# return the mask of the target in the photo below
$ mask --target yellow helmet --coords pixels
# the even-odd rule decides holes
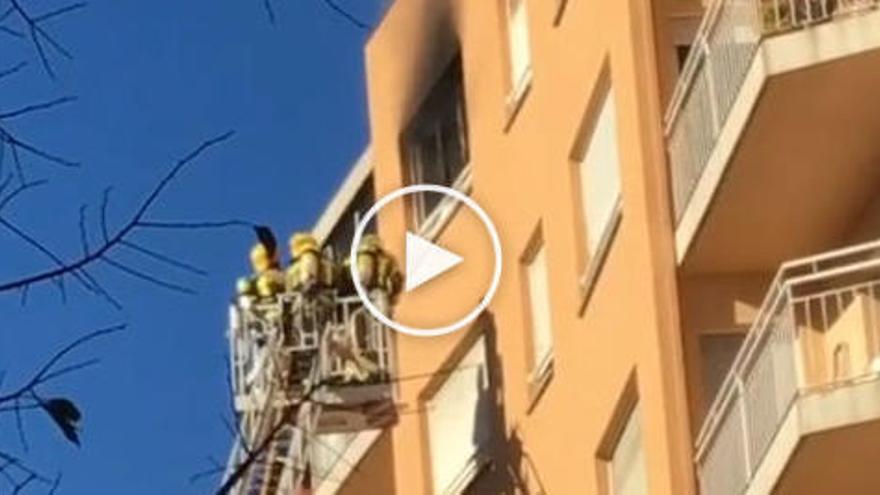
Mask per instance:
[[[358,253],[377,253],[382,251],[383,247],[382,242],[378,235],[374,234],[367,234],[362,238],[360,243],[358,247]]]
[[[304,232],[297,232],[291,236],[289,244],[291,256],[296,259],[305,253],[310,251],[315,252],[319,252],[319,247],[316,239],[310,233]]]
[[[269,250],[261,243],[257,243],[250,251],[250,259],[252,267],[255,272],[263,272],[275,266],[276,262]]]

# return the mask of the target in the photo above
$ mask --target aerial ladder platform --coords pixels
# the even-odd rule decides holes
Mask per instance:
[[[228,462],[227,477],[250,456],[254,457],[233,493],[252,495],[273,495],[277,493],[290,493],[309,476],[310,453],[317,436],[338,433],[352,433],[385,428],[396,422],[393,344],[391,332],[368,312],[357,295],[341,295],[334,288],[307,293],[287,291],[268,298],[240,297],[231,304],[229,315],[230,374],[240,436]],[[371,301],[386,314],[390,307],[388,296],[378,289],[370,294]]]

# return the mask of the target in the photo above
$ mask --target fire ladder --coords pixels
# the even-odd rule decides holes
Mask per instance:
[[[303,480],[309,463],[310,447],[317,435],[354,432],[387,427],[397,420],[392,384],[393,360],[390,330],[370,315],[357,296],[340,296],[334,291],[328,290],[316,294],[282,293],[268,300],[241,298],[231,305],[229,335],[234,406],[239,417],[239,438],[229,460],[227,474],[243,462],[256,446],[266,442],[233,493],[251,495],[273,495],[277,493],[291,493]],[[372,302],[385,312],[389,306],[387,297],[378,290],[371,294]]]

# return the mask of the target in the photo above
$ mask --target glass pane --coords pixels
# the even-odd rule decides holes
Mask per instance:
[[[745,333],[728,333],[726,334],[706,334],[701,337],[701,349],[703,364],[703,388],[707,402],[712,402],[730,368],[744,338]]]
[[[431,133],[426,135],[420,144],[421,156],[420,164],[421,172],[421,182],[424,183],[445,185],[445,170],[443,166],[443,158],[441,146],[441,138],[439,134],[439,129],[435,127]],[[443,197],[436,194],[423,194],[423,198],[425,210],[423,212],[424,216],[429,215]]]
[[[441,129],[441,144],[443,152],[444,181],[442,185],[452,186],[454,182],[463,168],[463,148],[460,139],[461,134],[457,120],[446,121]]]
[[[461,58],[457,56],[436,83],[416,113],[404,134],[404,149],[410,150],[407,162],[411,183],[428,183],[448,186],[452,186],[468,161],[468,144],[466,115],[464,97]],[[419,207],[419,218],[423,219],[432,212],[442,198],[441,194],[423,195],[416,203]]]
[[[482,449],[486,447],[491,439],[492,415],[491,402],[486,364],[486,352],[485,339],[481,338],[473,346],[427,404],[427,413],[434,492],[438,494],[447,493],[456,484],[476,454]]]
[[[520,83],[530,66],[530,56],[527,9],[525,1],[521,0],[516,2],[511,2],[509,14],[509,24],[508,29],[509,33],[511,74],[513,84],[516,85]]]
[[[620,193],[619,158],[618,154],[615,109],[613,88],[607,94],[601,106],[579,170],[582,199],[588,243],[588,253],[594,255],[612,219]]]
[[[648,495],[646,466],[641,428],[640,408],[637,404],[630,416],[614,451],[611,462],[611,493],[615,495]]]
[[[533,366],[539,366],[547,359],[552,351],[553,344],[552,331],[552,321],[550,304],[549,287],[546,252],[542,245],[528,266],[528,285],[532,320],[533,342]]]

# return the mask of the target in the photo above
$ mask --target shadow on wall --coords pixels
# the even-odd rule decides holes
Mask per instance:
[[[517,428],[512,428],[509,432],[506,423],[502,358],[498,351],[496,330],[494,319],[489,312],[483,315],[482,333],[485,339],[487,359],[486,373],[481,369],[477,376],[478,398],[474,412],[475,416],[474,421],[477,426],[474,430],[473,441],[475,448],[482,450],[483,462],[481,471],[464,492],[473,495],[489,493],[519,495],[545,495],[546,493],[537,465],[529,454]]]

